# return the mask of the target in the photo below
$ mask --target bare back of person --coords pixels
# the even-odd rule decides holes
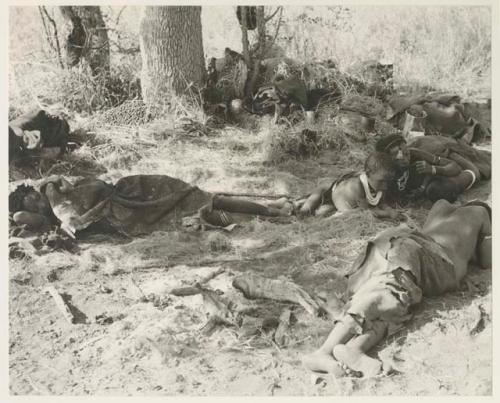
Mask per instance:
[[[485,208],[478,205],[474,205],[456,206],[444,200],[437,201],[430,211],[422,232],[434,239],[437,243],[441,245],[449,257],[453,261],[457,280],[460,281],[465,276],[469,264],[476,256],[480,262],[491,262],[491,249],[489,248],[478,248],[478,238],[481,243],[484,238],[491,235],[491,225],[488,212]],[[481,256],[477,256],[476,251],[478,251]],[[487,256],[489,249],[489,256]]]

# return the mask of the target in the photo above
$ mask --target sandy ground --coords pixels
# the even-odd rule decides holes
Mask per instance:
[[[311,218],[286,224],[253,221],[231,233],[195,232],[158,233],[132,240],[114,240],[100,236],[81,242],[80,254],[56,252],[31,260],[13,260],[10,265],[9,310],[10,393],[16,395],[414,395],[491,395],[492,365],[491,302],[491,270],[472,269],[462,290],[441,297],[429,299],[419,306],[409,326],[385,341],[374,353],[394,367],[393,374],[367,379],[352,377],[335,379],[328,376],[314,377],[301,365],[300,357],[320,345],[333,325],[328,320],[311,316],[301,306],[268,300],[247,300],[231,284],[235,276],[243,272],[254,272],[265,276],[292,280],[311,293],[329,295],[342,292],[345,286],[343,275],[366,240],[382,229],[397,223],[377,220],[367,212],[356,212],[346,216],[325,220]],[[134,173],[162,173],[178,177],[209,190],[302,194],[312,189],[319,178],[335,176],[348,167],[342,152],[329,151],[316,159],[288,162],[277,166],[263,166],[259,152],[262,138],[234,128],[212,137],[163,144],[150,156],[139,161],[130,171]],[[178,297],[167,294],[170,288],[193,283],[214,271],[223,269],[222,273],[205,284],[236,306],[252,308],[256,317],[277,317],[287,307],[292,309],[295,319],[288,331],[289,340],[286,346],[277,346],[269,332],[245,337],[238,328],[221,326],[209,336],[200,331],[207,319],[201,295]],[[48,284],[71,297],[71,303],[78,311],[78,324],[69,324],[57,309],[51,296],[42,291]],[[488,198],[491,192],[490,182],[485,182],[472,190],[463,199]],[[410,206],[407,220],[422,225],[427,206]],[[117,169],[101,177],[112,181],[125,173]]]

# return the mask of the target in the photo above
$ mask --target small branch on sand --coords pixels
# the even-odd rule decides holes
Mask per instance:
[[[200,286],[207,283],[211,280],[224,272],[226,270],[223,268],[219,268],[213,271],[203,278],[201,279],[192,286],[181,287],[172,289],[169,293],[176,296],[186,296],[195,295],[201,293],[201,288]]]
[[[44,293],[48,293],[52,296],[57,307],[63,315],[67,321],[71,324],[73,324],[75,319],[71,311],[59,292],[56,290],[54,286],[49,286],[44,289]]]
[[[261,298],[292,302],[300,305],[310,314],[317,316],[320,308],[316,301],[301,287],[290,281],[285,280],[271,279],[252,274],[244,274],[233,279],[233,286],[242,292],[246,298],[252,299]]]

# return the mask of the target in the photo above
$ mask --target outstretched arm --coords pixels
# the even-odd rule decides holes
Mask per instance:
[[[386,204],[382,199],[377,206],[372,206],[363,198],[358,201],[358,208],[369,209],[375,217],[381,219],[385,218],[396,219],[399,217],[400,213],[395,209]]]

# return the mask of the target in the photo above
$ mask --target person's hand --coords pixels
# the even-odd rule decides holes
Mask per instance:
[[[396,209],[390,208],[388,212],[390,219],[395,220],[401,219],[404,217],[401,211],[400,211]]]
[[[415,164],[416,171],[420,174],[433,174],[433,165],[430,164],[425,161],[417,161]]]

